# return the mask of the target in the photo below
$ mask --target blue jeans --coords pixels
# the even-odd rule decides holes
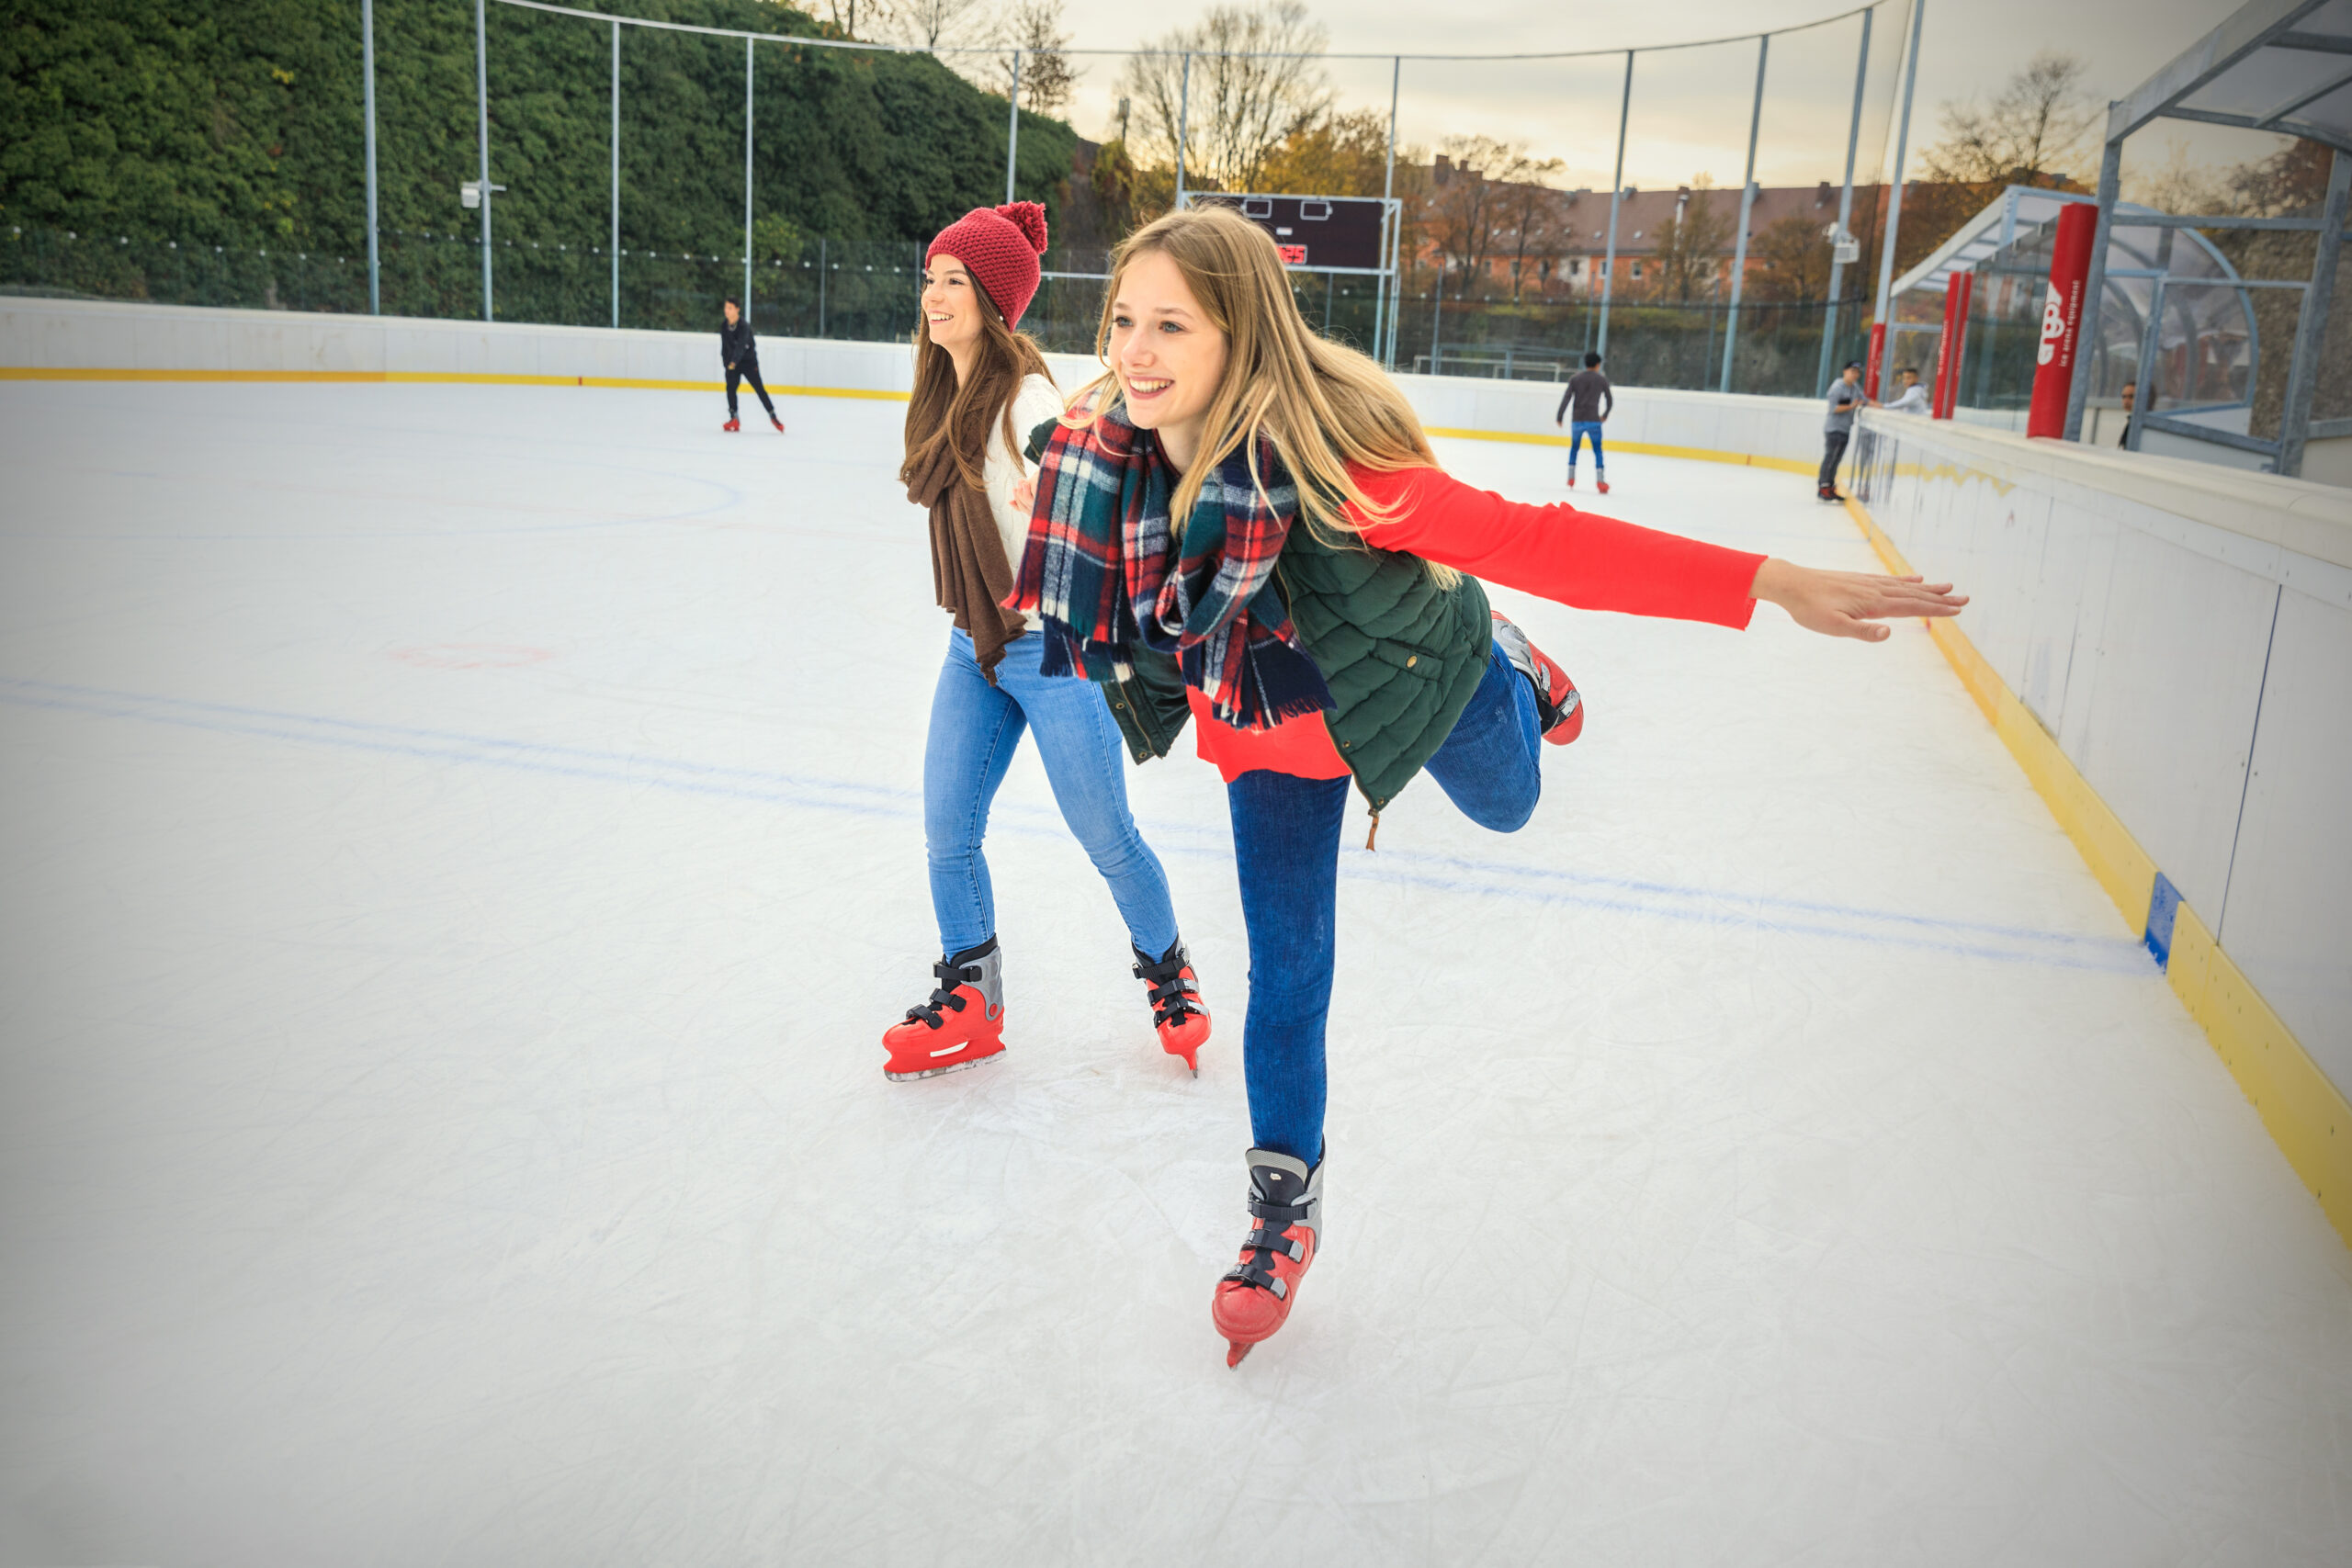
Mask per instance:
[[[1569,467],[1573,472],[1585,440],[1589,437],[1594,454],[1596,471],[1605,468],[1605,460],[1602,446],[1602,424],[1599,422],[1571,422],[1571,452]]]
[[[996,931],[991,884],[982,847],[990,806],[1026,728],[1034,732],[1052,792],[1066,822],[1107,883],[1135,946],[1157,957],[1177,940],[1178,929],[1163,869],[1135,827],[1125,790],[1125,750],[1099,686],[1091,681],[1041,676],[1043,637],[1033,632],[1008,644],[992,687],[980,671],[968,633],[954,629],[934,695],[924,763],[925,833],[931,886],[943,952],[951,955],[983,942]]]
[[[1327,1090],[1326,1027],[1334,977],[1337,856],[1351,780],[1313,780],[1253,770],[1227,785],[1239,886],[1250,947],[1250,998],[1245,1028],[1244,1062],[1254,1144],[1314,1164],[1321,1157]],[[1498,831],[1514,831],[1530,818],[1540,794],[1538,715],[1530,683],[1495,649],[1475,697],[1427,768],[1451,800],[1475,822]]]

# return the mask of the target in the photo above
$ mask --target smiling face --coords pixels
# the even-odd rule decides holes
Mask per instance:
[[[1158,431],[1163,451],[1179,469],[1188,467],[1198,450],[1204,421],[1217,392],[1228,358],[1228,336],[1210,320],[1172,259],[1161,251],[1147,251],[1132,258],[1117,278],[1106,357],[1117,377],[1129,420],[1136,426]]]
[[[929,342],[944,349],[961,363],[978,347],[984,328],[983,312],[989,309],[964,262],[943,254],[932,259],[926,265],[921,304]]]

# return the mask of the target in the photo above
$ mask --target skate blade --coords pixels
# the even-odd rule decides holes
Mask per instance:
[[[984,1056],[971,1058],[944,1066],[907,1072],[893,1072],[886,1068],[886,1078],[898,1082],[910,1081],[941,1076],[980,1066],[1002,1056],[1005,1053],[998,1050]]]
[[[1255,1346],[1229,1341],[1227,1363],[1229,1369],[1238,1367]]]

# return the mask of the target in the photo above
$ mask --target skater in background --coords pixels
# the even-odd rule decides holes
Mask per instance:
[[[1897,374],[1901,380],[1901,389],[1894,400],[1884,405],[1889,412],[1927,413],[1930,412],[1928,394],[1915,367],[1905,366],[1898,368]]]
[[[1574,739],[1583,716],[1577,691],[1558,665],[1487,604],[1480,575],[1576,606],[1746,626],[1758,598],[1779,603],[1809,629],[1878,641],[1888,634],[1872,617],[1953,615],[1964,601],[1912,580],[1817,571],[1574,511],[1514,503],[1452,479],[1439,468],[1413,410],[1372,359],[1321,338],[1302,321],[1272,241],[1237,213],[1213,207],[1163,216],[1118,248],[1097,344],[1110,372],[1047,434],[1036,506],[1013,605],[1045,615],[1045,671],[1109,682],[1136,736],[1165,755],[1187,716],[1198,720],[1198,750],[1226,779],[1251,971],[1243,1057],[1254,1145],[1246,1154],[1251,1227],[1211,1304],[1232,1365],[1283,1324],[1319,1246],[1327,1083],[1325,1036],[1334,979],[1337,854],[1351,781],[1376,814],[1423,769],[1474,822],[1508,833],[1529,820],[1540,793],[1539,742]]]
[[[1589,437],[1594,453],[1596,483],[1599,494],[1609,494],[1602,443],[1602,426],[1613,408],[1613,392],[1607,376],[1600,369],[1604,358],[1599,353],[1589,351],[1583,356],[1584,368],[1570,379],[1555,417],[1555,427],[1573,412],[1570,456],[1567,473],[1567,488],[1575,489],[1577,462],[1584,441]]]
[[[738,403],[738,383],[747,379],[777,432],[784,433],[786,427],[778,418],[760,374],[754,335],[738,300],[730,297],[723,301],[724,321],[719,333],[725,374],[729,417],[722,429],[727,432],[739,432]]]
[[[1856,412],[1871,403],[1860,386],[1863,368],[1859,362],[1849,362],[1829,389],[1825,427],[1825,454],[1818,475],[1817,499],[1826,502],[1840,502],[1845,498],[1836,490],[1837,470],[1849,441]]]
[[[1193,1067],[1210,1029],[1159,862],[1137,832],[1126,800],[1122,738],[1101,692],[1082,683],[1043,680],[1037,620],[1004,609],[1028,527],[1034,479],[1022,454],[1022,437],[1065,409],[1035,343],[1016,328],[1039,285],[1047,230],[1042,207],[1026,202],[972,211],[937,235],[927,253],[901,476],[910,500],[929,509],[935,596],[954,620],[932,707],[923,769],[925,833],[931,888],[943,953],[930,997],[885,1032],[886,1075],[903,1081],[971,1066],[1005,1050],[1001,964],[984,840],[989,808],[1025,730],[1033,734],[1061,815],[1103,877],[1125,925],[1161,1046]]]

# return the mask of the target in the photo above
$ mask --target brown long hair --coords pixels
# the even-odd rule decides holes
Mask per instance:
[[[1022,383],[1031,374],[1053,378],[1035,341],[1008,324],[974,276],[971,289],[979,301],[982,334],[970,377],[959,383],[950,354],[929,339],[927,316],[920,312],[912,341],[915,353],[914,383],[904,427],[905,453],[900,478],[906,483],[933,466],[944,443],[963,481],[974,490],[985,489],[984,469],[991,418],[998,422],[1007,446],[1017,458],[1023,447],[1012,418],[1012,403]]]
[[[1096,349],[1107,368],[1114,305],[1123,272],[1138,255],[1166,254],[1229,346],[1226,370],[1204,420],[1200,456],[1184,473],[1172,502],[1172,523],[1179,530],[1197,501],[1204,478],[1236,449],[1248,450],[1256,481],[1255,453],[1260,437],[1267,439],[1297,484],[1301,513],[1320,536],[1360,536],[1341,510],[1351,505],[1370,520],[1387,520],[1349,476],[1351,464],[1377,472],[1438,465],[1415,412],[1388,376],[1369,356],[1317,335],[1302,318],[1274,242],[1229,207],[1211,206],[1170,212],[1129,236],[1114,254]],[[1457,574],[1430,563],[1431,573],[1449,583]],[[1092,385],[1115,389],[1115,371]]]

